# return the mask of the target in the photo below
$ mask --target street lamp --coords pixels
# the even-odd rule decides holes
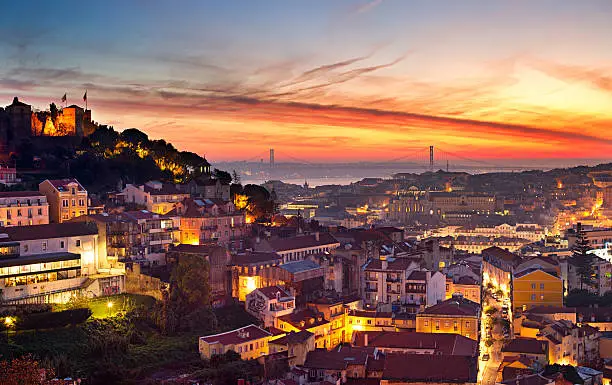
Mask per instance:
[[[10,327],[14,324],[14,320],[12,317],[8,316],[6,317],[5,317],[4,321],[6,332],[7,341],[8,341],[9,335],[9,331]]]
[[[110,317],[112,306],[113,308],[113,303],[112,301],[108,301],[107,303],[108,313]]]

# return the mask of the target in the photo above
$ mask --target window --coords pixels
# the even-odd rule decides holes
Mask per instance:
[[[543,283],[540,284],[540,289],[543,290],[545,286],[545,284]]]
[[[42,243],[42,250],[45,251],[47,250],[47,243],[48,242],[44,241]]]
[[[29,247],[27,246],[29,245],[25,244],[23,246],[23,250],[24,252],[28,252]]]
[[[85,204],[84,205],[84,200],[83,199],[79,199],[79,206],[84,206]]]
[[[429,323],[426,319],[424,322],[424,326],[426,326],[427,327]]]
[[[536,294],[532,294],[531,296],[531,300],[535,300],[536,298]]]
[[[71,192],[73,196],[74,195],[76,194],[76,190],[73,186],[73,188],[71,188]]]
[[[249,350],[252,351],[253,350],[253,346],[252,342],[249,346]]]
[[[370,326],[372,322],[369,318],[367,321],[368,326],[369,324]]]
[[[72,199],[72,206],[76,206],[76,200],[74,199]]]
[[[22,216],[22,212],[21,209],[17,209],[17,214],[18,218],[20,216]]]
[[[440,321],[436,321],[436,326],[435,324],[436,330],[440,330]]]
[[[469,328],[470,326],[470,322],[468,321],[466,321],[466,328]]]
[[[80,247],[81,245],[81,241],[82,240],[78,239],[76,241],[76,247]]]
[[[69,201],[67,199],[63,199],[62,202],[62,207],[69,207]]]
[[[532,289],[536,289],[536,284],[534,283],[532,283],[531,286]]]
[[[214,347],[212,350],[212,355],[215,355],[216,354],[216,350]]]
[[[542,293],[540,296],[540,300],[544,301],[542,300],[544,300],[544,296]]]
[[[62,250],[65,246],[65,244],[63,240],[61,241],[60,242],[60,248],[62,248]]]
[[[458,329],[458,322],[456,321],[454,321],[454,331],[457,331]]]

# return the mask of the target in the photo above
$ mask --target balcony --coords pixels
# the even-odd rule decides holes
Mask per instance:
[[[377,292],[378,290],[378,288],[376,287],[365,287],[365,292]]]
[[[201,230],[211,231],[215,231],[218,230],[218,226],[201,226]]]
[[[378,278],[374,276],[367,276],[366,274],[365,279],[367,281],[378,281]]]
[[[400,282],[400,277],[394,276],[387,276],[386,281],[387,282]]]

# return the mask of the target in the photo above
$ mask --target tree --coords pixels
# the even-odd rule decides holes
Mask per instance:
[[[232,180],[232,175],[229,173],[225,171],[217,169],[214,169],[213,175],[215,179],[219,180],[222,184],[226,184],[227,185],[231,184]]]
[[[42,368],[40,364],[33,356],[28,354],[24,356],[5,361],[0,361],[0,377],[3,385],[42,385],[51,384],[50,380],[54,377],[54,372],[50,369]]]
[[[595,269],[593,265],[594,260],[593,255],[588,253],[590,246],[589,242],[586,238],[580,223],[578,223],[577,227],[575,244],[572,247],[572,259],[577,268],[577,274],[580,281],[580,288],[581,290],[594,287],[595,283],[594,279]]]
[[[171,273],[169,290],[164,295],[162,306],[159,310],[158,321],[163,332],[170,335],[176,331],[188,329],[192,330],[204,326],[211,327],[210,323],[215,322],[211,312],[209,277],[209,265],[203,255],[194,254],[187,256],[180,256]]]
[[[240,185],[241,183],[240,175],[238,174],[236,170],[233,170],[232,173],[232,183],[235,184]]]

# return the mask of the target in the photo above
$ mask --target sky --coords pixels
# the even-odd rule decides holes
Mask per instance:
[[[9,105],[14,96],[41,110],[67,93],[68,104],[81,104],[85,89],[94,121],[121,129],[139,127],[153,139],[164,138],[180,149],[196,152],[214,161],[257,159],[274,147],[278,160],[293,158],[315,161],[383,161],[425,154],[429,146],[472,159],[612,158],[612,0],[537,0],[494,1],[490,0],[398,0],[186,1],[112,0],[93,2],[59,0],[51,1],[22,1],[5,2],[0,13],[0,105]]]

